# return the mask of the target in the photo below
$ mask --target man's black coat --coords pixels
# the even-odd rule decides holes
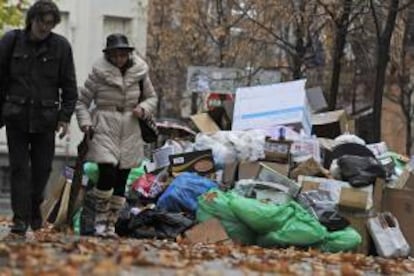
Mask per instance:
[[[62,36],[52,33],[44,40],[40,42],[34,42],[29,39],[29,34],[25,31],[16,30],[6,33],[0,41],[0,83],[2,107],[2,118],[7,127],[17,128],[22,131],[33,133],[55,131],[58,121],[69,122],[77,100],[77,88],[72,51],[69,42]]]

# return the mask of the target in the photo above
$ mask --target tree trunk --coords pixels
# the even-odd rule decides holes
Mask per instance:
[[[406,131],[406,154],[410,156],[412,144],[412,132],[411,121],[408,120],[407,122]]]
[[[302,67],[304,63],[304,58],[306,53],[306,49],[304,45],[304,41],[303,34],[299,26],[296,31],[297,39],[296,37],[295,53],[292,60],[293,62],[292,66],[292,70],[293,78],[294,80],[303,78],[302,69]]]
[[[379,142],[381,139],[381,121],[382,101],[387,67],[389,59],[389,49],[391,41],[392,34],[394,30],[397,15],[399,6],[399,0],[391,0],[391,1],[384,29],[377,38],[377,57],[376,76],[374,92],[373,113],[373,141],[369,142]]]
[[[349,18],[351,11],[352,0],[345,0],[343,4],[343,11],[341,16],[338,22],[336,22],[336,27],[335,46],[333,56],[332,76],[331,79],[329,101],[329,110],[335,110],[336,108],[339,86],[341,70],[341,62],[346,41],[347,31],[348,30]]]
[[[387,46],[383,44],[378,46],[376,74],[374,91],[373,112],[373,131],[372,142],[379,142],[381,139],[381,117],[383,97],[383,93],[385,82],[386,71],[389,58],[388,52],[389,50]]]
[[[302,75],[302,71],[301,66],[302,68],[302,63],[300,59],[296,54],[294,58],[293,56],[292,73],[293,80],[301,79],[303,77]]]
[[[336,108],[337,99],[339,87],[340,74],[341,70],[341,63],[342,53],[338,52],[339,51],[343,51],[343,45],[341,49],[338,49],[342,46],[336,46],[334,51],[334,55],[332,71],[329,100],[329,110],[335,110]],[[345,38],[344,41],[345,43]],[[342,42],[337,42],[340,43]]]

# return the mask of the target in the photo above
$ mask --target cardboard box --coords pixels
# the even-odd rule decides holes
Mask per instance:
[[[289,174],[290,165],[289,164],[285,164],[273,162],[266,162],[262,161],[252,162],[244,161],[246,162],[240,162],[238,166],[238,169],[237,180],[244,179],[255,179],[258,175],[261,165],[259,164],[263,164],[278,172],[283,175],[287,177]]]
[[[332,179],[316,177],[306,176],[299,176],[298,181],[301,188],[301,192],[305,192],[311,190],[326,190],[330,192],[334,200],[342,209],[357,210],[369,210],[373,205],[373,187],[372,185],[362,188],[352,188],[348,182],[340,181]]]
[[[191,244],[202,243],[207,243],[205,244],[231,241],[227,234],[221,223],[217,218],[213,218],[196,225],[184,233],[185,238],[187,242]]]
[[[414,256],[414,197],[414,190],[408,189],[399,189],[385,188],[384,192],[382,208],[383,211],[389,211],[397,218],[402,232],[407,241],[410,245],[412,247],[410,256]]]
[[[310,109],[306,95],[305,86],[306,80],[297,80],[295,81],[285,82],[276,84],[245,87],[241,87],[237,89],[233,117],[232,130],[265,129],[269,127],[280,125],[286,125],[291,126],[297,130],[303,129],[306,134],[311,135],[311,127]]]
[[[339,207],[351,208],[353,209],[364,210],[368,210],[369,193],[355,188],[350,188],[342,187],[341,189],[339,203],[338,202]]]
[[[213,159],[212,150],[211,149],[207,150],[190,152],[172,155],[169,156],[170,164],[170,171],[173,176],[175,176],[183,172],[195,172],[203,176],[209,176],[215,172],[215,168]]]
[[[346,110],[339,110],[317,114],[313,114],[311,118],[312,124],[312,134],[314,134],[318,137],[322,137],[329,138],[333,139],[342,134],[346,132],[355,133],[355,125],[354,121],[350,119],[345,111]]]
[[[350,222],[350,226],[354,228],[361,236],[362,240],[361,244],[354,250],[356,253],[360,253],[366,255],[372,254],[375,247],[373,241],[368,231],[367,224],[367,220],[372,217],[374,217],[374,212],[351,212],[341,211],[340,214]]]
[[[270,137],[266,137],[265,142],[264,148],[265,158],[266,161],[271,161],[283,163],[287,163],[289,162],[290,154],[290,150],[292,143],[292,141],[286,140],[279,140],[273,139]]]

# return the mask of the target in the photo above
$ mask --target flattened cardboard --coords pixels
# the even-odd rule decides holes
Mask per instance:
[[[239,163],[238,170],[238,180],[245,179],[253,179],[256,177],[260,167],[259,162],[253,162],[243,161]]]
[[[314,87],[306,89],[306,96],[307,96],[312,113],[315,113],[320,112],[327,109],[328,105],[324,96],[322,88],[318,86],[319,87]]]
[[[315,176],[328,177],[329,175],[329,171],[323,168],[314,158],[311,158],[299,164],[296,168],[292,169],[290,176],[293,179],[297,180],[299,176],[300,175],[311,176]]]
[[[228,163],[224,164],[224,166],[222,178],[222,182],[224,186],[229,188],[233,187],[236,180],[238,180],[238,162],[230,162],[232,163]]]
[[[253,162],[243,161],[245,162],[240,162],[238,168],[238,180],[243,179],[255,179],[257,176],[259,172],[261,166],[260,165],[261,163],[271,168],[276,171],[285,176],[288,176],[289,172],[290,166],[289,164],[285,164],[273,162]]]
[[[202,243],[206,243],[206,244],[222,242],[230,240],[225,230],[218,219],[213,218],[196,225],[184,233],[186,240],[191,244]]]
[[[256,177],[257,180],[271,182],[280,184],[288,188],[289,192],[290,195],[294,197],[299,193],[300,189],[300,185],[295,181],[282,174],[276,170],[269,166],[261,162],[259,171]]]
[[[190,116],[190,118],[194,123],[199,130],[204,133],[214,133],[220,131],[220,129],[218,126],[210,116],[208,113],[200,113]]]

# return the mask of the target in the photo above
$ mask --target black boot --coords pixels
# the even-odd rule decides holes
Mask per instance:
[[[25,222],[21,220],[15,220],[12,226],[11,227],[11,233],[21,235],[25,235],[26,232],[28,228],[28,224]]]

